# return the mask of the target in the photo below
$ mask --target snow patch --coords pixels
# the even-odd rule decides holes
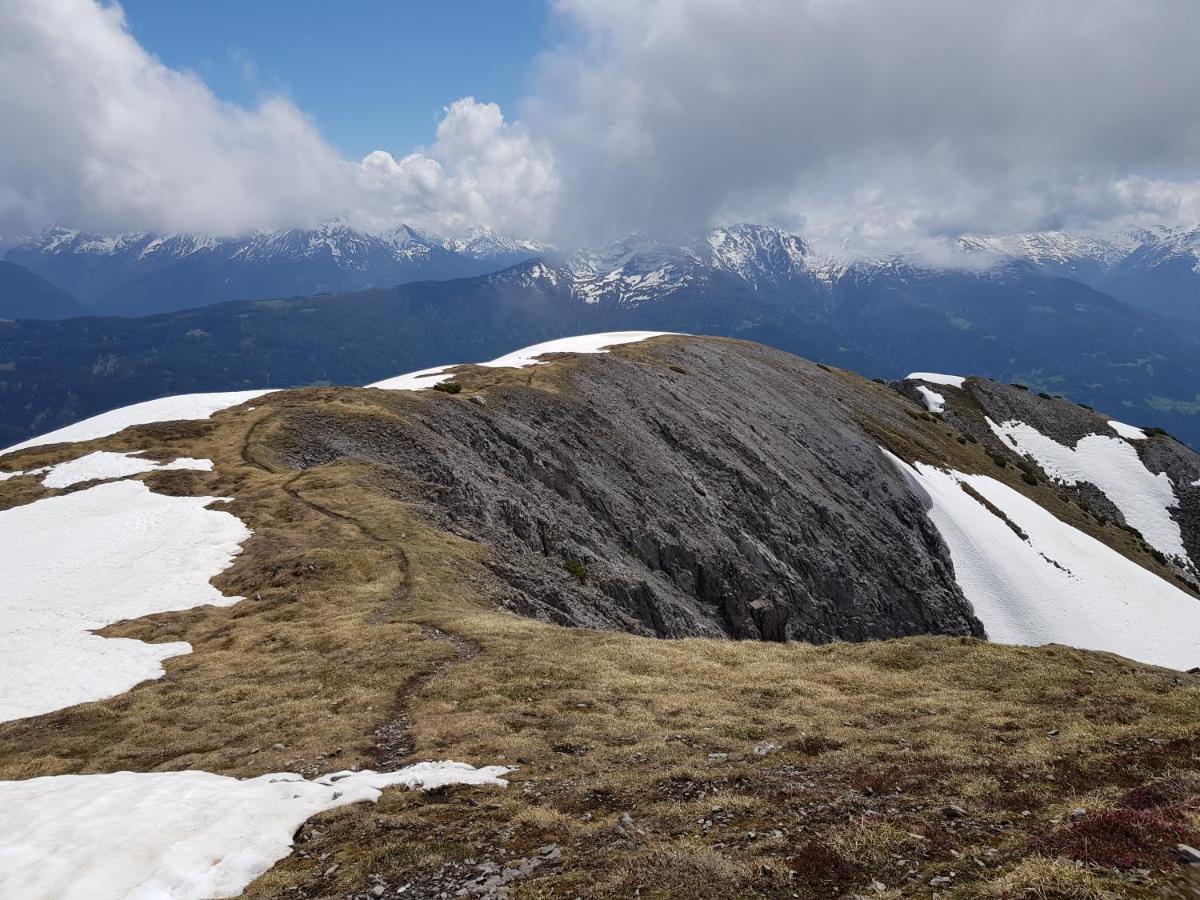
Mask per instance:
[[[1128,440],[1144,440],[1148,438],[1145,432],[1140,428],[1128,425],[1115,420],[1108,420],[1108,425],[1120,436]]]
[[[959,376],[925,372],[915,372],[908,375],[904,380],[909,381],[924,381],[932,384],[936,384],[958,388],[962,388],[966,377]]]
[[[217,412],[271,392],[270,390],[246,391],[179,395],[147,401],[112,410],[4,449],[0,455],[34,446],[84,441],[109,436],[134,425],[180,420],[205,419]]]
[[[200,771],[46,776],[20,781],[0,782],[0,807],[6,811],[0,826],[0,896],[33,900],[200,900],[233,897],[290,852],[294,833],[312,815],[352,803],[377,800],[385,787],[397,786],[426,790],[452,784],[508,786],[501,776],[511,770],[501,766],[475,768],[462,762],[423,762],[392,773],[343,772],[309,781],[289,772],[242,780]]]
[[[552,340],[521,349],[487,362],[477,364],[486,367],[509,368],[520,368],[540,364],[542,356],[553,353],[568,353],[589,354],[606,352],[609,347],[639,342],[650,338],[675,333],[651,331],[628,331],[590,334]],[[447,380],[454,365],[425,369],[386,379],[367,386],[392,390],[419,390]]]
[[[1066,485],[1087,482],[1100,489],[1121,512],[1127,523],[1140,531],[1147,542],[1162,553],[1188,561],[1179,526],[1168,510],[1179,505],[1171,480],[1166,473],[1153,474],[1145,467],[1133,446],[1123,439],[1097,434],[1088,435],[1079,440],[1074,449],[1062,445],[1023,422],[1009,421],[999,426],[989,418],[987,422],[994,433],[1017,453],[1030,455],[1045,471],[1049,477]]]
[[[98,636],[91,632],[117,621],[208,604],[229,606],[242,598],[223,596],[209,581],[231,563],[250,533],[241,521],[227,512],[207,509],[214,497],[174,497],[153,493],[140,481],[118,481],[0,511],[0,542],[5,558],[0,610],[0,722],[21,718],[119,694],[145,680],[163,676],[162,660],[191,652],[185,642],[155,643]]]
[[[940,414],[944,412],[945,400],[944,396],[922,385],[918,385],[916,389],[921,395],[927,410],[932,413]]]
[[[913,467],[887,453],[927,502],[927,511],[950,550],[957,581],[993,641],[1030,646],[1052,643],[1116,653],[1145,663],[1183,669],[1200,664],[1200,602],[1095,539],[1066,524],[1017,491],[988,476],[964,474],[918,463]],[[962,488],[966,484],[996,507],[1028,537],[1023,540],[1000,518]]]
[[[188,470],[211,471],[214,466],[211,460],[185,457],[163,464],[150,460],[139,458],[130,453],[117,453],[105,451],[97,451],[74,460],[51,466],[42,483],[47,488],[63,488],[87,481],[115,479],[157,470]]]

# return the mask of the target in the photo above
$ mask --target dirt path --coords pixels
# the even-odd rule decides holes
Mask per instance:
[[[376,758],[372,766],[379,771],[393,771],[402,767],[414,750],[411,734],[412,721],[406,710],[409,699],[452,667],[472,658],[479,652],[479,645],[465,638],[428,625],[420,625],[420,631],[425,638],[450,644],[456,655],[439,663],[433,669],[410,678],[397,691],[393,718],[375,731]],[[376,533],[363,523],[305,495],[298,484],[311,470],[300,470],[279,486],[287,496],[321,516],[351,526],[373,543],[390,553],[402,575],[401,583],[388,603],[367,618],[367,624],[377,625],[393,621],[400,613],[410,593],[410,560],[401,545]],[[253,436],[259,427],[273,418],[273,413],[255,420],[245,432],[240,456],[246,464],[274,476],[283,475],[254,456],[251,446]]]

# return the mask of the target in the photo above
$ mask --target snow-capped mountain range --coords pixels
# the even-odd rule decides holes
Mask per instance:
[[[181,309],[224,300],[261,298],[384,287],[415,280],[438,280],[486,274],[543,252],[547,248],[533,242],[509,240],[488,229],[478,229],[464,238],[448,239],[403,225],[384,233],[369,233],[335,220],[310,229],[295,228],[256,232],[242,237],[218,237],[188,234],[161,235],[150,232],[100,236],[62,227],[53,227],[32,238],[22,240],[6,252],[6,261],[22,265],[102,314],[138,315]]]
[[[1200,321],[1200,226],[1189,228],[1133,228],[1106,234],[1075,234],[1058,231],[996,236],[967,235],[960,239],[959,246],[970,254],[986,254],[1001,260],[1014,260],[1029,264],[1043,272],[1073,278],[1136,306],[1171,317]]]
[[[566,290],[579,301],[590,304],[610,303],[625,307],[663,300],[685,289],[728,279],[757,291],[799,285],[807,287],[831,280],[831,275],[845,269],[845,263],[817,254],[802,237],[777,228],[746,224],[710,228],[673,237],[636,233],[601,247],[568,254],[548,253],[539,258],[489,277],[494,284],[553,287]]]

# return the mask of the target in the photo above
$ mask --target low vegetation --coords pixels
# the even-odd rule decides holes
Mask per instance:
[[[255,531],[235,565],[216,582],[244,602],[119,623],[104,633],[153,641],[188,640],[195,652],[166,662],[167,675],[119,697],[0,727],[0,776],[196,768],[244,777],[277,770],[317,772],[445,758],[514,766],[508,790],[456,788],[424,794],[389,790],[378,804],[348,807],[312,820],[298,835],[297,851],[248,889],[251,898],[490,896],[474,881],[508,866],[522,872],[505,886],[509,897],[903,897],[1079,898],[1193,896],[1173,845],[1199,840],[1200,678],[1055,646],[1019,649],[956,637],[815,646],[701,640],[665,641],[556,627],[496,610],[501,590],[479,543],[430,527],[407,486],[383,468],[339,461],[297,473],[274,459],[271,434],[295,405],[327,405],[385,423],[397,404],[379,405],[371,391],[314,389],[270,397],[202,423],[143,429],[92,445],[213,458],[215,472],[163,472],[145,476],[157,491],[235,497],[227,506]],[[980,446],[959,444],[944,425],[923,423],[926,445],[911,452],[959,454],[977,467],[989,462]],[[30,451],[18,461],[24,468],[40,464],[52,451]],[[560,575],[584,581],[585,567],[568,559]],[[994,475],[1020,485],[1015,466]]]

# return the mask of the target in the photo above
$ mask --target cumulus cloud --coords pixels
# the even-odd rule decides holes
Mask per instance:
[[[557,8],[576,38],[548,59],[542,89],[525,116],[536,132],[550,135],[567,177],[563,207],[587,235],[634,227],[669,227],[734,216],[773,220],[855,240],[894,240],[916,235],[1088,225],[1125,219],[1196,220],[1200,150],[1200,5],[1191,0],[1056,0],[754,0],[558,0]]]
[[[452,234],[476,225],[561,242],[603,240],[633,229],[684,229],[715,221],[748,220],[794,227],[813,237],[854,245],[896,245],[973,232],[1196,222],[1200,217],[1200,7],[1194,0],[906,0],[552,0],[561,39],[544,54],[518,118],[506,120],[498,106],[467,97],[448,105],[431,144],[405,155],[378,150],[361,160],[344,160],[293,102],[273,96],[251,109],[221,102],[196,76],[161,65],[130,36],[119,7],[90,0],[5,0],[0,15],[0,234],[57,220],[100,230],[145,228],[221,232],[310,223],[337,215],[373,229],[404,222]]]
[[[546,225],[546,204],[554,191],[554,164],[519,125],[505,123],[497,106],[464,99],[451,105],[439,127],[435,144],[397,161],[381,150],[358,162],[344,160],[323,138],[311,120],[284,97],[269,97],[253,110],[222,102],[194,75],[168,68],[145,51],[129,33],[120,7],[83,0],[8,0],[0,6],[0,215],[0,233],[20,232],[56,221],[98,230],[149,229],[233,233],[259,228],[309,224],[337,215],[376,224],[404,222],[450,232],[472,223],[532,234]]]
[[[357,183],[364,201],[350,216],[366,227],[384,227],[399,221],[428,222],[446,233],[459,233],[484,224],[503,233],[542,236],[552,222],[559,186],[553,158],[548,148],[535,142],[521,126],[506,123],[499,106],[469,97],[458,100],[448,107],[438,126],[436,142],[430,150],[414,152],[397,161],[386,151],[373,151],[359,164]]]

